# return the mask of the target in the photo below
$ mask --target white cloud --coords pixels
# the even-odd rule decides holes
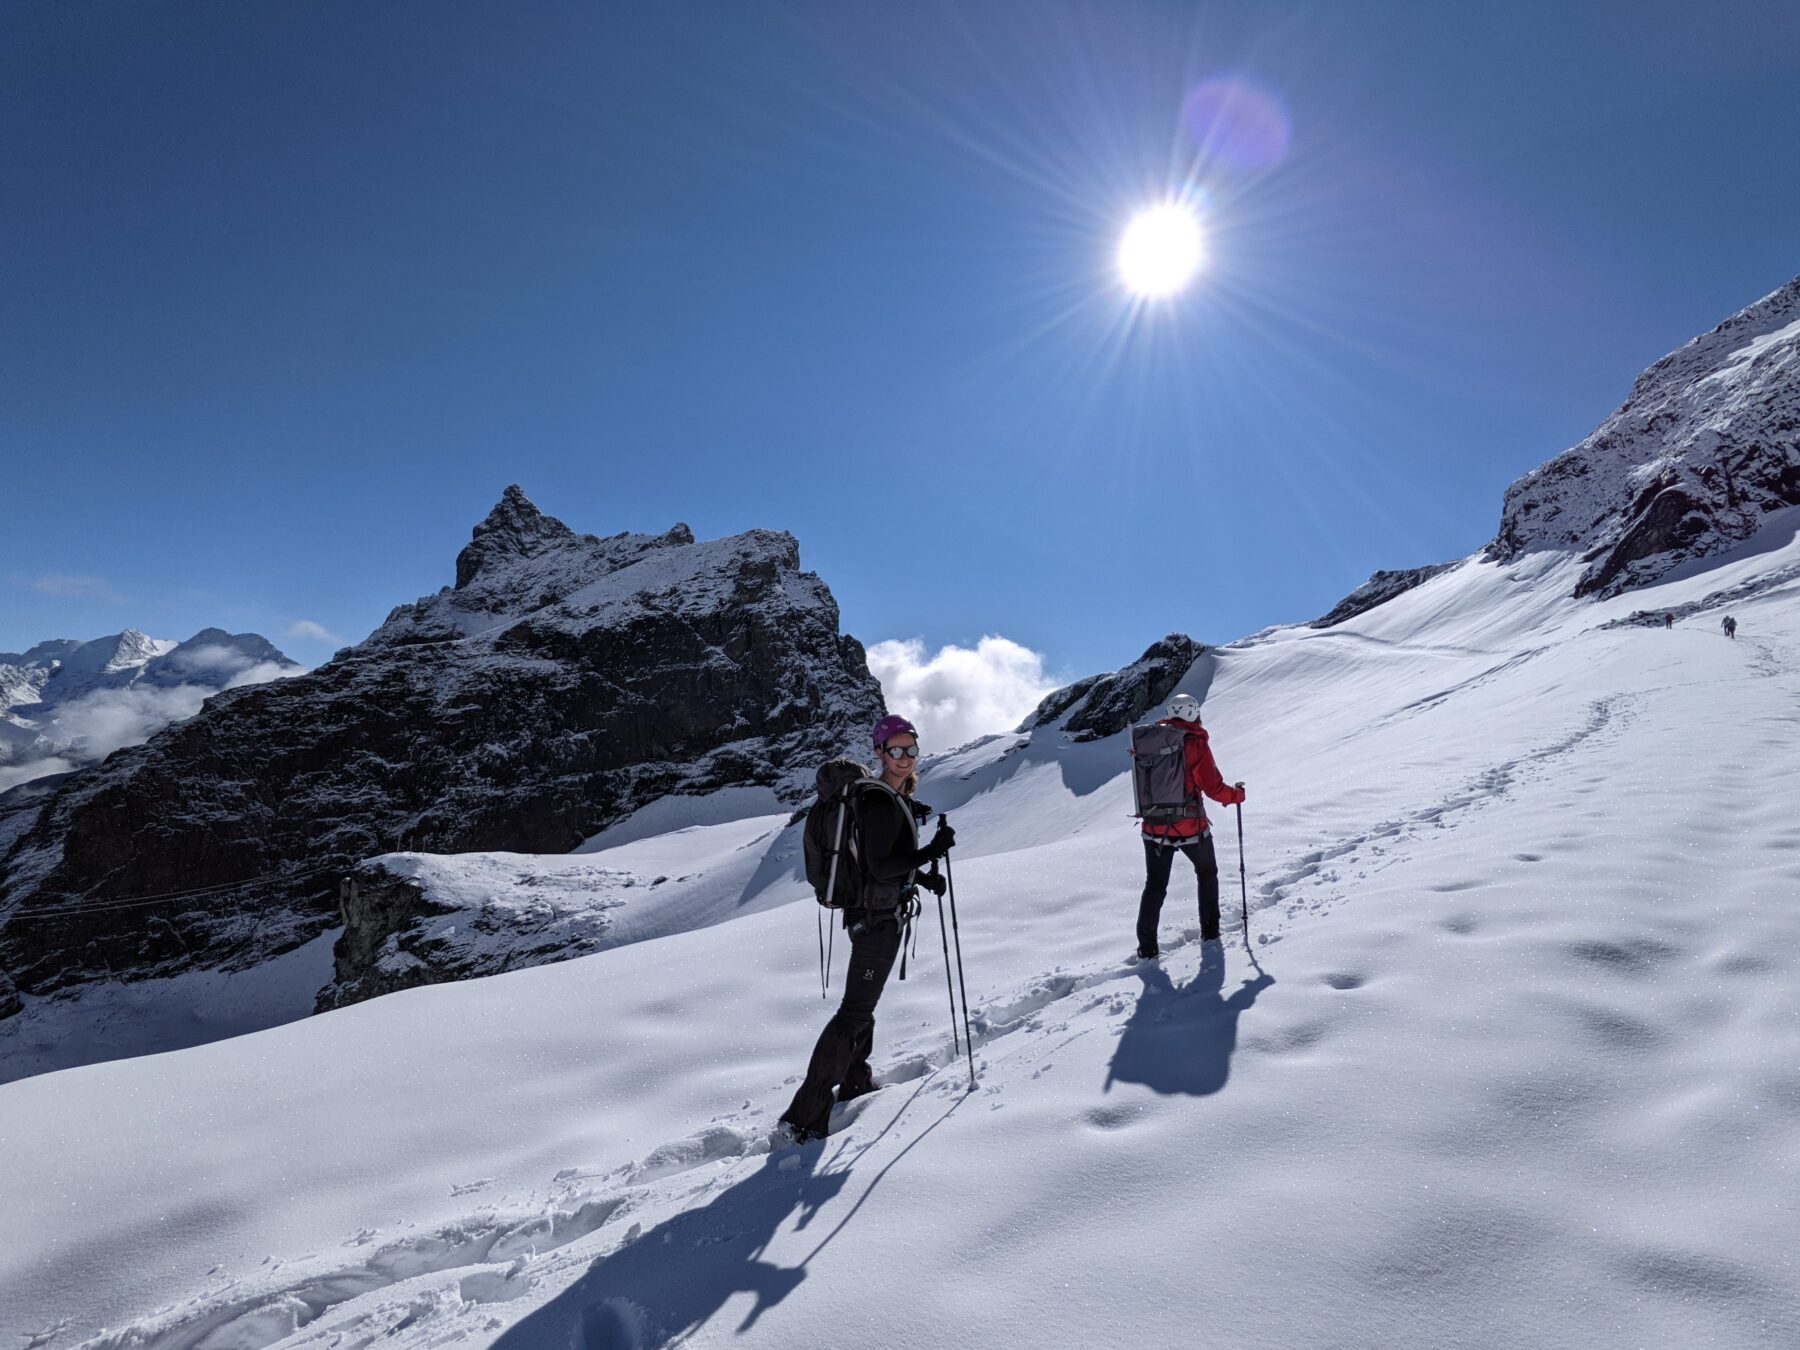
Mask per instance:
[[[258,660],[239,649],[221,644],[185,647],[165,658],[166,666],[188,676],[205,676],[209,687],[203,692],[210,693],[219,688],[233,688],[305,673],[304,667]]]
[[[50,739],[86,761],[96,761],[120,748],[141,743],[169,723],[189,717],[198,711],[204,699],[216,691],[203,686],[186,684],[164,688],[144,686],[97,690],[59,705],[43,729]]]
[[[286,636],[291,639],[310,640],[337,646],[344,645],[344,639],[333,633],[322,625],[312,620],[298,620],[288,628]]]
[[[11,577],[15,584],[22,585],[45,595],[62,598],[99,600],[111,604],[122,604],[123,599],[115,588],[104,578],[75,574],[53,573],[24,576],[14,573]]]
[[[947,750],[982,735],[1014,729],[1058,683],[1045,673],[1043,655],[1000,636],[983,636],[973,649],[947,645],[928,658],[922,639],[886,640],[868,647],[868,667],[882,684],[888,707],[918,724],[927,750]]]

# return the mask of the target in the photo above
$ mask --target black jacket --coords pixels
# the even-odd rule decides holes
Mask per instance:
[[[929,806],[903,797],[885,785],[871,784],[856,793],[862,852],[863,892],[861,909],[892,909],[912,882],[915,871],[929,865],[932,860],[922,848],[917,826],[932,815]]]

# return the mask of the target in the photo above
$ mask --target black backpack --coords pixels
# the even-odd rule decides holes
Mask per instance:
[[[1182,820],[1204,818],[1203,808],[1197,796],[1189,791],[1185,749],[1188,733],[1178,727],[1156,724],[1133,727],[1130,753],[1133,758],[1134,815],[1151,825],[1170,825]]]
[[[840,910],[859,901],[862,891],[860,821],[855,799],[858,789],[872,780],[868,770],[854,760],[839,758],[825,762],[816,773],[817,800],[808,810],[802,835],[806,877],[821,905]]]

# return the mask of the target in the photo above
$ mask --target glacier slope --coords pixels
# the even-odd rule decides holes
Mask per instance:
[[[1246,779],[1254,963],[1235,936],[1220,960],[1203,960],[1178,870],[1161,967],[1125,962],[1141,869],[1119,743],[1000,738],[932,761],[920,795],[956,813],[962,934],[977,1025],[978,1091],[950,1050],[938,934],[882,1003],[876,1066],[889,1084],[822,1147],[769,1154],[765,1139],[822,1020],[813,908],[806,902],[506,976],[411,991],[234,1040],[0,1086],[0,1146],[33,1164],[0,1178],[0,1329],[49,1346],[527,1346],[939,1344],[1791,1345],[1800,1335],[1795,1273],[1800,1033],[1790,994],[1800,974],[1800,839],[1786,786],[1800,741],[1800,546],[1790,540],[1663,586],[1594,605],[1565,600],[1579,564],[1556,552],[1461,566],[1334,630],[1278,629],[1215,653],[1193,672],[1225,774]],[[729,866],[746,830],[705,824],[688,831],[695,874]],[[1689,614],[1674,630],[1603,626],[1641,607]],[[1726,642],[1708,595],[1764,587],[1731,601],[1744,635]],[[1235,834],[1220,820],[1229,933],[1236,919]]]

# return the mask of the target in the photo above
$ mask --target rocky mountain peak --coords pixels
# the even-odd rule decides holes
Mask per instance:
[[[699,542],[684,524],[660,534],[581,535],[539,511],[515,485],[478,527],[458,561],[458,585],[400,607],[366,640],[315,671],[214,696],[198,714],[59,783],[0,852],[0,971],[25,995],[211,967],[245,968],[306,943],[343,922],[338,883],[368,858],[397,850],[562,852],[658,798],[742,786],[768,789],[790,806],[809,796],[816,764],[860,743],[884,707],[860,643],[840,631],[838,607],[822,580],[801,568],[794,537],[765,529]],[[405,904],[359,913],[354,937],[340,944],[336,982],[321,1001],[334,1004],[469,972],[402,961],[387,948],[423,916]],[[206,905],[146,910],[118,903],[202,890]],[[201,633],[182,649],[219,651],[226,643]]]
[[[577,537],[571,529],[560,521],[541,512],[517,484],[506,486],[501,498],[484,520],[474,527],[470,543],[458,554],[455,589],[462,590],[486,568],[499,561],[535,557]]]

